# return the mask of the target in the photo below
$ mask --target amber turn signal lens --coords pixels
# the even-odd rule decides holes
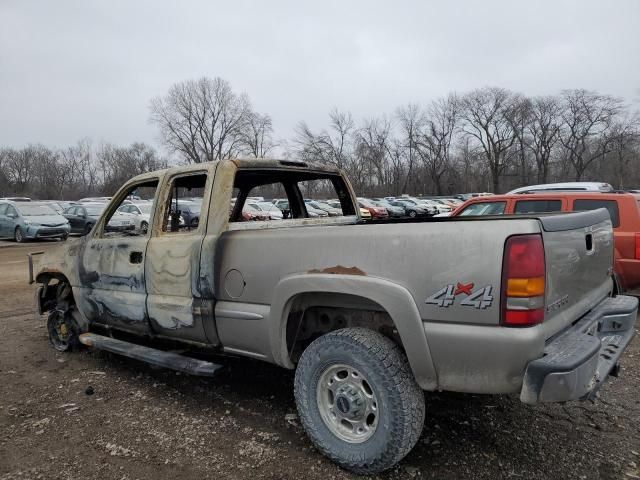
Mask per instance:
[[[531,297],[544,295],[545,289],[545,278],[541,276],[540,277],[524,278],[511,278],[507,280],[507,297]]]

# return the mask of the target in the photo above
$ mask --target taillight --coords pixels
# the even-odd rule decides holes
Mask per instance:
[[[518,235],[509,237],[506,242],[504,255],[502,277],[502,326],[523,327],[532,326],[542,322],[544,318],[545,270],[545,263],[544,248],[541,235]]]
[[[640,233],[635,233],[635,259],[640,260]]]

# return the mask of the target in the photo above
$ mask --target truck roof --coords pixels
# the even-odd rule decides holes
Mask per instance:
[[[316,171],[337,174],[342,173],[338,168],[315,162],[311,162],[280,159],[235,158],[237,159],[228,159],[204,163],[213,164],[228,161],[235,163],[238,168],[252,168],[300,170]],[[193,164],[177,166],[145,173],[137,176],[131,179],[136,181],[166,173],[175,173],[194,170],[198,170],[204,164]]]

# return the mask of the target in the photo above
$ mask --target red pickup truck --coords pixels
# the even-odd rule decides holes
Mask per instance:
[[[640,195],[628,193],[568,192],[541,192],[530,194],[511,194],[476,197],[468,200],[452,212],[451,216],[496,215],[509,214],[535,214],[547,212],[570,212],[606,208],[609,212],[613,224],[615,244],[614,273],[617,293],[625,292],[640,296]]]

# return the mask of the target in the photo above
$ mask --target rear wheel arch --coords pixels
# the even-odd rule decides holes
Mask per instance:
[[[395,341],[405,351],[417,382],[424,390],[436,390],[437,378],[422,321],[412,296],[404,287],[388,281],[363,275],[323,274],[301,274],[285,278],[277,285],[271,308],[270,335],[273,358],[276,363],[288,368],[294,368],[296,359],[295,343],[290,341],[295,338],[299,322],[304,322],[304,312],[310,310],[314,315],[312,322],[329,325],[329,329],[324,332],[313,331],[309,341],[319,337],[318,333],[325,333],[346,327],[365,327],[379,332]],[[345,325],[340,322],[340,316],[344,317]],[[323,313],[329,317],[322,320]],[[334,314],[329,316],[327,309]]]

